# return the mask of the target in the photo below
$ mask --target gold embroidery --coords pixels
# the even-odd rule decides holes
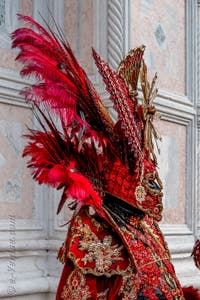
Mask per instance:
[[[156,234],[152,228],[150,228],[150,227],[145,221],[141,221],[140,223],[142,227],[143,227],[145,232],[148,232],[149,236],[150,234],[151,236],[158,245],[159,245],[160,249],[161,249],[164,251],[162,252],[166,254],[166,258],[164,259],[168,258],[166,259],[170,259],[170,258],[168,254],[169,254],[167,250],[166,248],[165,250],[165,248],[160,241],[160,237]]]
[[[107,300],[107,297],[109,289],[106,289],[106,290],[97,294],[97,300]]]
[[[87,262],[90,262],[95,261],[97,271],[101,273],[103,273],[106,271],[108,271],[109,267],[113,264],[113,260],[116,261],[122,260],[121,256],[120,258],[119,256],[123,246],[113,245],[112,244],[112,237],[110,236],[106,236],[102,241],[96,240],[96,241],[92,239],[91,240],[83,241],[80,242],[80,249],[84,251],[85,250],[86,251],[87,249],[88,254],[86,254],[82,260],[86,266]]]
[[[137,297],[137,293],[139,286],[139,281],[138,276],[134,271],[134,269],[130,263],[129,267],[127,270],[126,274],[123,276],[122,285],[120,289],[120,295],[123,297],[119,299],[125,300],[136,299]]]
[[[66,300],[70,300],[68,299],[75,300],[87,300],[91,295],[90,290],[89,292],[89,287],[90,286],[86,285],[86,281],[85,277],[82,273],[81,271],[76,268],[73,271],[69,276],[67,280],[66,284],[63,288],[63,291],[61,295],[61,299]]]
[[[85,252],[84,257],[80,258],[75,257],[73,253],[71,252],[68,253],[68,256],[77,266],[80,259],[86,267],[83,271],[86,271],[96,275],[105,275],[110,276],[113,274],[121,274],[122,270],[118,270],[118,268],[114,268],[117,270],[112,270],[109,268],[117,262],[124,259],[121,256],[121,252],[124,247],[116,243],[117,242],[113,243],[111,235],[106,235],[101,241],[99,238],[91,229],[88,225],[83,223],[80,217],[77,217],[76,230],[71,241],[72,244],[74,239],[77,237],[79,238],[79,245],[78,247],[79,251]],[[94,267],[90,269],[87,265],[89,263],[94,263]]]
[[[164,261],[159,260],[158,261],[159,257],[156,252],[152,253],[152,254],[155,259],[156,264],[157,264],[162,275],[170,291],[170,293],[175,297],[172,299],[176,300],[183,299],[179,297],[182,295],[180,295],[181,293],[177,285],[177,283],[175,279],[167,270],[163,262]],[[163,291],[164,293],[164,290]]]
[[[146,192],[143,186],[142,185],[138,185],[136,188],[135,193],[136,199],[140,204],[145,201],[146,196]]]

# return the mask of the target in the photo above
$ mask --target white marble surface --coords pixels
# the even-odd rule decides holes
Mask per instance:
[[[182,0],[173,1],[173,0],[135,0],[131,2],[132,7],[131,12],[131,47],[135,47],[142,44],[146,46],[145,55],[148,65],[151,69],[152,74],[158,71],[159,83],[159,87],[165,89],[185,94],[185,2]]]

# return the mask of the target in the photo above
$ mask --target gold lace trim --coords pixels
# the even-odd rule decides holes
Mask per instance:
[[[86,285],[86,279],[84,275],[81,271],[76,268],[75,268],[69,276],[66,282],[66,284],[63,288],[63,291],[61,295],[61,299],[66,300],[87,300],[91,295],[90,290],[89,292],[89,287],[90,286]]]

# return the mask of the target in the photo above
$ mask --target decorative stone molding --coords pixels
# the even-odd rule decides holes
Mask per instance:
[[[1,13],[0,32],[0,47],[4,48],[8,48],[10,49],[11,42],[10,37],[10,33],[17,27],[18,23],[17,17],[16,15],[19,11],[19,0],[12,1],[12,0],[2,0],[0,1],[1,7]]]
[[[13,298],[13,295],[15,300],[17,296],[19,296],[30,297],[30,295],[32,295],[42,293],[47,293],[49,290],[49,284],[47,276],[46,278],[41,276],[41,277],[27,279],[25,278],[22,280],[18,280],[16,285],[14,295],[12,294],[8,295],[7,285],[5,282],[1,283],[0,284],[0,298],[2,298],[2,297],[10,299],[11,295]],[[40,297],[36,298],[34,299],[41,299]],[[47,299],[46,297],[42,299]],[[18,299],[22,299],[21,297]],[[33,298],[29,298],[29,299],[33,299]],[[26,299],[28,298],[23,298]]]
[[[193,1],[187,0],[185,2],[186,7],[185,12],[186,10],[186,93],[190,100],[190,101],[194,103],[194,105],[196,104],[197,96],[197,73],[196,75],[197,69],[197,43],[197,1]]]
[[[200,1],[198,0],[197,3],[197,23],[196,21],[197,27],[197,130],[198,137],[197,154],[198,163],[197,184],[197,191],[198,199],[200,199]],[[197,227],[197,236],[200,237],[200,212],[198,216]],[[200,200],[196,208],[199,213],[200,209]]]
[[[184,125],[188,125],[189,121],[193,120],[195,113],[196,113],[192,104],[187,96],[182,95],[167,91],[159,89],[159,92],[155,102],[158,110],[161,114],[162,119]]]
[[[109,0],[108,3],[108,63],[116,70],[119,64],[119,63],[123,56],[123,20],[124,22],[123,13],[123,2],[122,0],[112,1],[114,0]]]
[[[195,112],[193,119],[190,122],[187,128],[186,155],[186,167],[187,171],[186,184],[186,222],[189,227],[192,231],[194,235],[197,235],[197,222],[198,217],[197,212],[198,195],[197,195],[199,180],[197,182],[197,161],[197,115],[196,117],[197,109],[197,94],[198,89],[197,80],[197,28],[197,5],[198,1],[192,1],[189,0],[185,1],[186,9],[186,73],[186,94],[190,102],[193,104],[193,108]]]
[[[8,238],[1,241],[0,250],[1,255],[0,258],[0,298],[7,298],[14,297],[14,300],[17,296],[30,295],[40,293],[48,292],[49,286],[46,268],[47,241],[45,239],[41,239],[33,238],[31,235],[29,240],[24,236],[20,238],[20,234],[12,235],[12,237],[16,237],[14,244],[9,241],[9,232],[6,237]]]
[[[31,80],[27,80],[23,78],[19,75],[19,72],[13,71],[3,68],[0,67],[0,103],[3,103],[20,107],[28,107],[28,105],[20,95],[19,92],[26,86],[30,85]]]
[[[121,60],[125,54],[128,50],[129,36],[129,11],[130,1],[126,0],[127,1],[121,0],[108,0],[107,4],[108,24],[108,43],[107,47],[108,55],[108,64],[116,70]]]
[[[93,37],[94,45],[93,45],[97,52],[102,56],[103,56],[106,61],[107,59],[107,22],[106,18],[107,14],[107,1],[95,0],[93,4],[94,9],[93,10],[95,23],[94,21],[94,35]],[[97,74],[96,69],[95,67],[95,72],[93,73]]]

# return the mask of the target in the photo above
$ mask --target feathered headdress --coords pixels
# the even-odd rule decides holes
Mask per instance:
[[[117,71],[113,71],[93,49],[93,57],[105,84],[114,108],[118,114],[117,122],[113,121],[88,77],[77,61],[67,41],[65,41],[61,33],[56,34],[49,28],[49,32],[30,17],[19,15],[20,19],[26,22],[28,26],[18,29],[12,34],[13,48],[20,48],[19,54],[16,59],[24,64],[21,72],[21,76],[36,76],[37,83],[25,89],[22,93],[33,106],[35,115],[39,122],[41,130],[30,129],[26,136],[28,143],[22,155],[31,157],[27,165],[32,169],[33,178],[40,184],[45,183],[63,191],[58,210],[58,214],[67,198],[71,198],[75,200],[73,207],[77,209],[84,205],[91,205],[103,216],[102,199],[105,194],[112,194],[160,221],[162,210],[162,185],[156,169],[157,163],[153,145],[153,137],[157,140],[158,136],[152,122],[156,112],[153,101],[157,93],[155,87],[156,75],[150,85],[147,79],[147,69],[143,59],[144,46],[131,50],[121,62]],[[138,101],[138,83],[140,77],[142,98]],[[61,126],[56,126],[55,115],[59,121]]]

